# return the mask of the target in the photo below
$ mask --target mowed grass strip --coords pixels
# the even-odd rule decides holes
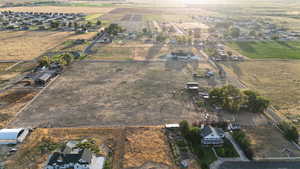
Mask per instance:
[[[267,59],[271,58],[276,59],[300,59],[300,41],[271,41],[269,42],[231,42],[227,43],[228,46],[246,56],[253,59]]]

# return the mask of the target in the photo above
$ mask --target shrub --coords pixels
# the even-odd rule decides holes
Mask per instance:
[[[279,129],[280,127],[282,131],[283,129],[284,135],[287,139],[291,141],[296,141],[294,142],[298,143],[299,135],[297,128],[291,123],[284,121],[279,124]]]

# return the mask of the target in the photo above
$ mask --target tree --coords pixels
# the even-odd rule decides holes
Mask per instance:
[[[120,26],[117,24],[110,24],[108,28],[105,29],[107,33],[111,34],[109,35],[114,35],[115,36],[119,33],[121,33],[125,31],[125,29],[124,29]]]
[[[100,26],[102,23],[100,20],[97,20],[96,25]]]
[[[235,27],[232,27],[229,32],[230,35],[234,38],[238,38],[240,35],[240,29]]]
[[[186,138],[188,137],[190,128],[189,125],[189,123],[185,120],[184,120],[180,122],[180,130],[183,136]]]
[[[51,28],[58,28],[59,26],[59,22],[58,22],[54,21],[56,22],[51,22],[50,25]]]
[[[247,105],[248,110],[254,113],[262,113],[269,106],[270,102],[270,101],[261,96],[257,93],[253,91],[249,90],[247,90],[243,92],[245,96],[245,105]]]
[[[279,128],[281,128],[283,130],[284,134],[285,137],[289,140],[296,141],[294,142],[298,143],[299,135],[297,128],[291,123],[284,121],[283,121],[279,124]]]
[[[70,65],[70,63],[74,60],[74,56],[73,55],[69,53],[64,53],[66,54],[62,54],[61,57],[65,62],[66,65]]]
[[[38,61],[40,66],[46,66],[46,67],[50,66],[51,62],[50,58],[48,56],[44,56]]]
[[[143,28],[143,30],[142,28],[143,34],[147,34],[148,33],[148,29],[147,28]]]

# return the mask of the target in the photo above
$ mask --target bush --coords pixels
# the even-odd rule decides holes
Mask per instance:
[[[291,123],[284,121],[280,123],[279,126],[279,127],[282,131],[283,129],[284,135],[288,140],[293,141],[297,143],[298,143],[299,135],[297,128]]]

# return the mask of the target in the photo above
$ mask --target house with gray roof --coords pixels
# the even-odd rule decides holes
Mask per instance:
[[[224,139],[225,135],[223,130],[219,128],[215,128],[207,125],[203,127],[200,133],[201,139],[201,143],[205,145],[219,145],[224,143],[223,137]]]
[[[77,147],[78,141],[69,141],[61,151],[54,152],[49,158],[45,167],[45,169],[102,169],[104,166],[105,158],[103,157],[96,157],[96,155],[88,149],[82,149]]]

